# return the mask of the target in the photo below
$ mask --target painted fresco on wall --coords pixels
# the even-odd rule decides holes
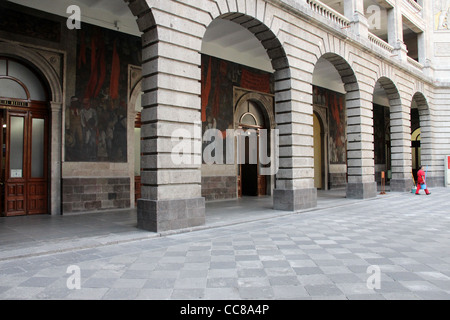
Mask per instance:
[[[234,86],[265,93],[273,93],[273,75],[270,73],[244,66],[228,61],[206,55],[202,55],[202,91],[201,102],[202,132],[212,128],[220,130],[224,139],[226,136],[226,129],[233,129],[233,88]],[[223,150],[225,160],[226,148],[225,143]],[[211,142],[207,142],[203,144],[203,148]]]
[[[346,131],[345,95],[340,93],[323,88],[315,86],[313,88],[313,103],[319,105],[327,107],[329,116],[329,146],[330,164],[346,164]]]
[[[59,22],[37,17],[21,12],[6,8],[0,8],[0,30],[41,40],[56,42],[60,42],[61,38],[61,23]]]
[[[66,126],[65,141],[66,161],[111,162],[127,162],[127,102],[128,64],[141,65],[141,42],[140,38],[109,30],[89,25],[83,24],[81,30],[78,31],[77,58],[76,90],[66,111]]]

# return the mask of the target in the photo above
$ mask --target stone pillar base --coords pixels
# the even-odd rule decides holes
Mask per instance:
[[[205,200],[202,196],[201,198],[165,200],[153,200],[139,199],[137,205],[137,227],[148,231],[157,232],[168,231],[204,225],[205,223]]]
[[[445,185],[445,181],[444,176],[438,177],[431,177],[431,176],[426,178],[427,186],[428,188],[439,187],[444,187]]]
[[[366,183],[348,183],[346,189],[346,197],[352,199],[363,199],[372,198],[376,197],[377,193],[377,186],[376,182],[368,182]]]
[[[283,189],[274,189],[273,194],[273,202],[275,210],[294,211],[311,208],[317,207],[317,188],[310,188],[308,189],[297,189],[293,190]]]
[[[409,179],[391,179],[389,183],[391,192],[410,192],[414,185],[414,183],[411,176],[411,178]]]

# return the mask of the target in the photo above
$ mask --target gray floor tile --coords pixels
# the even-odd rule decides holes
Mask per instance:
[[[250,299],[254,300],[259,299],[271,299],[275,296],[274,295],[273,289],[269,286],[263,287],[265,286],[261,287],[240,287],[238,288],[241,299]]]
[[[153,289],[145,288],[140,290],[136,296],[136,300],[166,300],[170,299],[173,291],[173,289]]]
[[[410,195],[400,193],[380,199],[356,201],[342,198],[339,210],[332,206],[296,214],[273,214],[267,219],[231,224],[197,231],[176,233],[144,238],[149,233],[136,230],[133,216],[127,234],[118,234],[116,226],[109,228],[107,220],[83,221],[81,216],[72,228],[64,226],[69,232],[47,232],[56,246],[42,243],[42,222],[51,220],[40,220],[39,225],[27,227],[33,229],[25,240],[2,242],[4,223],[0,225],[0,299],[238,299],[382,299],[447,300],[450,292],[450,244],[448,236],[450,225],[447,205],[448,189],[437,189],[425,215],[415,211]],[[66,286],[67,275],[66,268],[73,263],[81,268],[82,290],[68,290]],[[372,264],[381,268],[381,289],[367,289],[368,268]],[[98,238],[88,237],[93,227],[105,232],[103,239],[109,238],[114,243],[106,245],[98,242]],[[257,217],[272,210],[261,205],[258,209],[248,210],[243,206],[247,216]],[[209,210],[223,214],[223,203],[207,204]],[[44,255],[41,250],[46,246],[55,250]],[[238,212],[234,209],[229,214],[237,216]],[[120,215],[115,215],[115,221],[120,221]],[[133,237],[139,237],[139,241],[133,241]],[[24,258],[13,258],[25,254]]]
[[[138,296],[140,289],[136,288],[111,288],[102,298],[102,299],[107,300],[134,300]]]
[[[343,292],[336,286],[332,284],[331,285],[323,284],[317,285],[306,285],[305,288],[309,295],[314,297],[315,296],[338,296],[343,294]]]

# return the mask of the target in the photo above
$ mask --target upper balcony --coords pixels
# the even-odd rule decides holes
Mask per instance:
[[[326,1],[312,0],[306,0],[306,3],[311,7],[312,11],[317,13],[326,19],[334,23],[335,23],[343,29],[350,27],[350,21],[344,14],[343,10],[339,10],[339,6],[337,6],[337,10],[328,5]]]
[[[361,3],[356,0],[306,0],[313,11],[320,12],[322,16],[336,22],[337,20],[342,29],[350,26],[356,11],[367,19],[368,35],[368,39],[375,50],[380,50],[390,57],[397,55],[401,60],[418,69],[423,69],[423,65],[418,62],[426,60],[423,55],[424,51],[422,47],[423,35],[426,29],[423,17],[422,0],[361,0]]]
[[[423,7],[422,9],[423,0],[403,0],[402,3],[403,9],[408,11],[412,11],[412,13],[421,17],[423,17]]]

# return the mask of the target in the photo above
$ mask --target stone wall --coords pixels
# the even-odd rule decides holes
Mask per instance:
[[[62,184],[63,192],[62,208],[63,214],[81,212],[96,211],[110,209],[130,208],[130,177],[110,178],[105,177],[97,178],[93,178],[63,178]]]
[[[329,188],[332,189],[343,188],[346,186],[347,182],[347,180],[346,173],[330,173],[329,176]]]
[[[202,197],[204,197],[206,201],[218,200],[233,199],[237,197],[237,178],[234,176],[225,176],[205,177],[205,175],[202,179]]]

